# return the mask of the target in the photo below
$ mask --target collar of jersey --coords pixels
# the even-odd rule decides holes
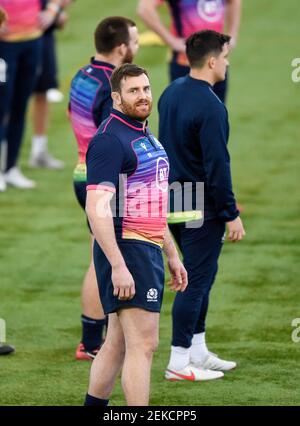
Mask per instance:
[[[117,119],[122,122],[129,127],[139,131],[147,131],[148,121],[146,121],[146,124],[134,119],[113,108],[112,108],[111,112],[111,116]]]
[[[205,85],[211,88],[213,87],[209,82],[205,80],[199,79],[194,78],[189,75],[187,75],[188,80],[197,84],[200,84]]]
[[[111,68],[109,69],[114,70],[115,66],[112,64],[102,61],[95,60],[95,59],[93,56],[91,59],[91,64],[97,66]]]

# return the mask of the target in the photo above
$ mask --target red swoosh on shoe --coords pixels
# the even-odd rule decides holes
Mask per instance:
[[[195,381],[195,376],[193,372],[192,371],[190,375],[184,375],[173,371],[168,369],[169,372],[177,376],[182,379],[191,381]]]

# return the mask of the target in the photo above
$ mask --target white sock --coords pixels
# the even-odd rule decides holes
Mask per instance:
[[[45,135],[34,135],[32,138],[32,154],[33,156],[37,156],[41,153],[47,150],[48,140],[47,136]]]
[[[183,369],[189,364],[190,354],[190,348],[186,348],[178,346],[171,346],[171,353],[169,363],[167,368],[171,370],[176,370],[178,371]]]
[[[208,348],[207,348],[205,340],[205,332],[202,333],[196,334],[195,333],[192,340],[192,344],[190,354],[190,358],[191,362],[196,363],[203,363],[209,354]]]

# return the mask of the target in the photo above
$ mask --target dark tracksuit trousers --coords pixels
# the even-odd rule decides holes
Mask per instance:
[[[221,252],[225,227],[225,223],[217,219],[204,221],[202,227],[196,228],[186,228],[185,223],[168,225],[183,255],[183,262],[188,274],[188,284],[187,289],[183,292],[177,292],[172,310],[173,324],[172,346],[190,347],[194,334],[205,332],[205,321],[208,309],[210,291],[216,276],[218,265],[218,259]]]
[[[0,58],[4,60],[6,64],[6,75],[4,81],[0,82],[0,145],[3,140],[7,140],[7,153],[6,170],[8,170],[16,165],[19,155],[25,124],[25,117],[28,101],[34,89],[38,72],[41,56],[41,38],[32,40],[16,42],[12,42],[0,41]]]

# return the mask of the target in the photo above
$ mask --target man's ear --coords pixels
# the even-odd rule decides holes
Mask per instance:
[[[119,92],[112,92],[111,95],[113,102],[116,106],[119,106],[121,103],[121,97]]]
[[[214,56],[210,56],[207,63],[208,63],[208,65],[210,69],[214,69],[216,61],[216,58]]]
[[[127,51],[128,47],[127,46],[125,43],[122,43],[119,47],[118,45],[118,49],[119,55],[123,58],[125,58],[126,54],[127,56]]]

